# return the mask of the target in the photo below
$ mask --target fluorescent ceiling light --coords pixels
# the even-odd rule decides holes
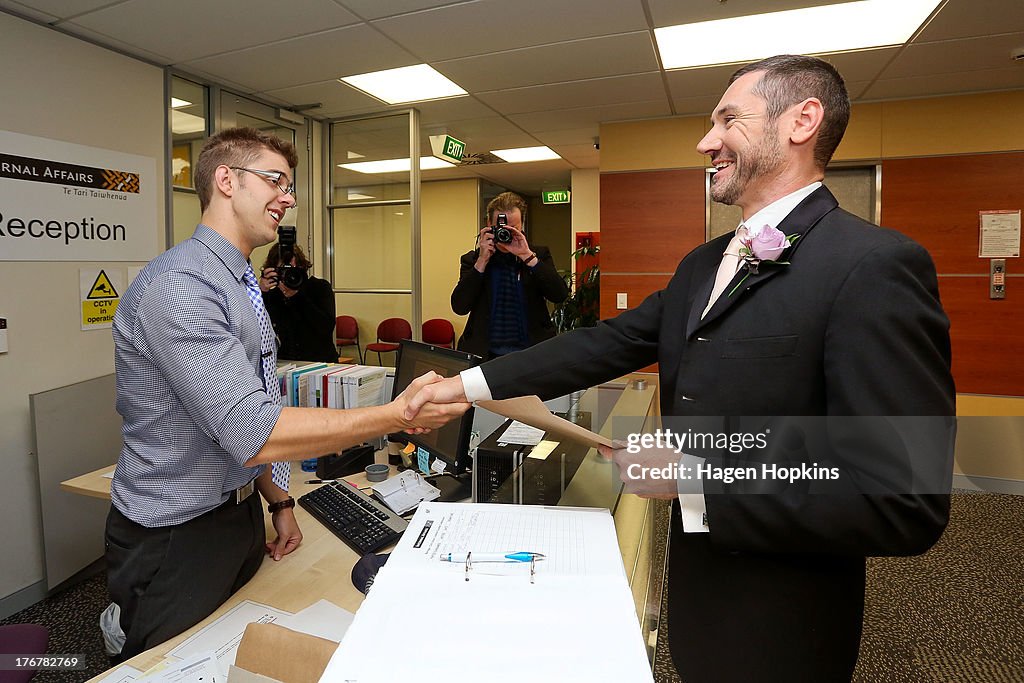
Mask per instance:
[[[357,201],[374,199],[374,196],[365,194],[358,190],[348,189],[347,192],[347,199],[350,201]]]
[[[751,61],[779,54],[818,54],[903,44],[909,39],[936,7],[940,0],[861,0],[843,3],[674,26],[654,29],[664,68],[671,69]]]
[[[370,174],[377,173],[409,172],[411,167],[410,158],[395,159],[343,164],[338,164],[339,167],[358,172]],[[436,158],[424,156],[420,160],[420,170],[430,170],[453,167],[454,165]]]
[[[176,97],[171,97],[171,108],[175,109],[187,106],[189,106],[193,103]]]
[[[205,132],[206,128],[206,121],[201,117],[177,110],[172,110],[171,115],[171,125],[173,134],[188,134]]]
[[[426,64],[411,66],[340,78],[339,80],[389,104],[407,103],[467,95],[465,90]]]
[[[518,163],[562,158],[547,146],[539,146],[537,147],[518,148],[499,150],[491,150],[491,153],[510,163]]]
[[[348,151],[347,152],[347,157],[350,161],[352,159],[365,158],[365,155],[360,154],[356,152],[350,150]]]

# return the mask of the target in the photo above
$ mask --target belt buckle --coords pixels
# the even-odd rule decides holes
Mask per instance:
[[[254,479],[234,491],[234,496],[235,504],[239,504],[246,500],[254,491]]]

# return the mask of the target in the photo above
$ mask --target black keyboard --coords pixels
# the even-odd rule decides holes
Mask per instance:
[[[408,522],[362,492],[343,482],[334,482],[316,489],[300,497],[298,503],[339,538],[361,555],[373,552],[398,540],[408,526]]]

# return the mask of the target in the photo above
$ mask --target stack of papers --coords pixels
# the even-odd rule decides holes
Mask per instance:
[[[627,583],[611,515],[607,510],[485,504],[428,502],[421,505],[387,564],[383,568],[321,679],[322,683],[365,683],[479,681],[491,683],[520,683],[524,680],[646,683],[654,681],[630,589]],[[546,557],[536,562],[476,562],[468,572],[463,561],[442,561],[440,556],[470,552],[478,556],[516,552],[541,553]],[[380,636],[398,630],[415,636],[403,639],[401,656],[396,657],[394,640]]]

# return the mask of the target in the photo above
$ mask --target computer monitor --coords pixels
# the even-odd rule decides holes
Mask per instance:
[[[428,471],[434,460],[439,458],[445,465],[445,472],[458,475],[465,472],[469,463],[468,451],[474,412],[472,408],[460,418],[453,420],[444,426],[425,434],[404,434],[403,438],[418,448],[412,459],[420,469]],[[481,358],[473,354],[409,340],[401,340],[398,353],[393,392],[393,398],[398,396],[416,378],[432,370],[445,377],[450,377],[481,362]]]

